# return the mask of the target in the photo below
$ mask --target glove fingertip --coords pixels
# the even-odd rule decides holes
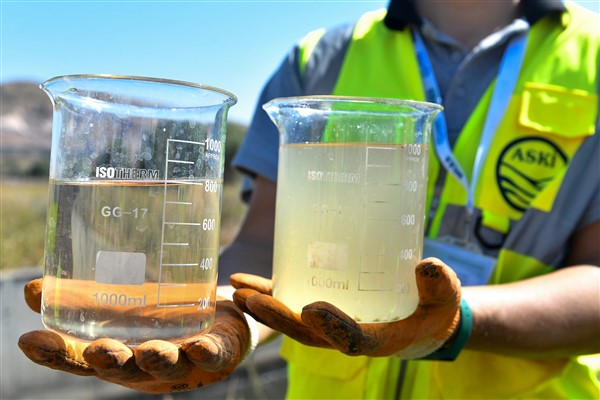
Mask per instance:
[[[447,303],[460,297],[460,281],[453,270],[439,259],[431,257],[423,260],[417,265],[416,272],[416,278],[421,304]]]
[[[214,341],[207,338],[200,338],[200,339],[188,344],[183,344],[182,348],[190,361],[198,367],[210,371],[220,371],[225,365],[227,360],[223,356],[221,349]]]
[[[34,312],[41,313],[42,283],[42,278],[37,278],[39,279],[32,280],[27,283],[24,288],[24,295],[26,303]]]
[[[37,362],[46,359],[46,354],[51,354],[61,349],[60,343],[62,340],[58,334],[52,332],[40,330],[28,332],[19,337],[18,344],[19,348],[31,359]]]
[[[29,359],[38,364],[54,369],[60,370],[74,374],[84,376],[95,375],[94,369],[85,362],[75,348],[71,345],[61,336],[55,332],[42,330],[37,330],[22,334],[18,341],[18,346]]]
[[[135,362],[135,358],[131,349],[121,342],[111,339],[98,339],[90,344],[83,352],[83,357],[94,369],[99,377],[105,379],[122,384],[144,381],[148,379],[148,374],[138,368]]]
[[[247,306],[247,302],[249,298],[255,295],[260,294],[252,289],[245,288],[241,288],[236,290],[233,294],[233,300],[236,306],[243,312],[248,313],[250,312]]]
[[[270,295],[272,294],[272,281],[266,278],[251,274],[243,273],[235,273],[230,276],[230,282],[233,287],[237,289],[246,288],[250,288],[255,290],[260,293]]]
[[[129,360],[133,357],[133,351],[128,347],[122,343],[111,339],[100,339],[93,342],[84,350],[83,355],[86,360],[87,361],[96,368],[101,369],[121,367]]]
[[[190,362],[182,354],[179,347],[173,343],[161,340],[150,340],[136,347],[133,351],[137,366],[142,370],[162,380],[171,381],[184,379],[190,374],[191,368]]]

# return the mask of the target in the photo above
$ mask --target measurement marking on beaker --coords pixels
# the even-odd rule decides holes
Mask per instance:
[[[179,139],[168,139],[168,142],[173,142],[182,143],[193,144],[203,146],[205,146],[205,143],[203,142],[191,141]]]
[[[396,182],[392,182],[390,177],[395,164],[389,160],[396,157],[396,148],[375,146],[366,146],[366,156],[362,172],[365,177],[363,189],[367,197],[371,196],[368,208],[366,203],[362,209],[364,221],[378,223],[382,222],[389,223],[397,222],[400,218],[394,218],[389,212],[391,201],[379,198],[379,190],[395,190],[402,185]],[[391,290],[385,286],[389,284],[386,280],[388,273],[384,271],[369,270],[369,266],[372,266],[374,261],[378,265],[390,255],[384,253],[367,254],[360,259],[358,278],[358,291],[365,292],[386,292]],[[366,243],[367,228],[365,223],[361,232],[361,242]],[[363,247],[362,252],[367,253],[367,249]]]
[[[179,266],[192,267],[197,266],[200,264],[196,263],[163,263],[162,266]]]
[[[369,272],[361,271],[359,275],[359,282],[357,290],[363,292],[388,292],[393,290],[393,288],[385,286],[390,284],[390,280],[385,278],[390,274],[384,271],[371,271]]]
[[[189,226],[200,226],[203,224],[197,223],[191,223],[175,222],[165,221],[164,224],[171,225]]]
[[[169,184],[186,185],[193,185],[202,186],[204,185],[203,182],[192,181],[186,180],[169,180]]]
[[[185,146],[186,150],[199,155],[203,154],[201,149],[195,151],[192,146],[200,146],[205,149],[207,145],[203,142],[173,139],[168,139],[167,144],[165,162],[165,171],[167,171],[164,182],[162,226],[159,268],[157,306],[167,308],[183,306],[195,306],[197,303],[173,304],[161,304],[161,288],[165,287],[167,297],[169,299],[169,292],[166,287],[184,287],[188,285],[184,283],[163,283],[163,267],[170,267],[171,269],[184,268],[195,268],[200,267],[199,263],[176,262],[185,260],[169,259],[167,264],[162,262],[165,255],[165,250],[170,247],[186,247],[192,245],[188,242],[165,242],[165,237],[166,227],[169,227],[169,231],[175,229],[179,226],[186,227],[186,226],[199,227],[203,225],[200,223],[190,222],[168,221],[178,214],[179,210],[189,210],[189,207],[194,205],[193,199],[180,198],[168,200],[169,187],[173,185],[186,185],[205,186],[202,182],[191,180],[181,179],[169,179],[168,172],[173,165],[181,164],[196,165],[196,161],[180,160],[168,158],[172,150],[179,152],[180,148],[185,147],[177,145],[183,143],[191,146]],[[172,148],[173,145],[177,146],[177,150]],[[171,253],[177,254],[175,250]]]
[[[196,163],[192,161],[178,160],[169,159],[166,161],[170,163],[181,164],[194,164]]]
[[[157,307],[163,308],[167,308],[184,307],[191,307],[197,305],[194,303],[187,303],[185,304],[157,304]]]

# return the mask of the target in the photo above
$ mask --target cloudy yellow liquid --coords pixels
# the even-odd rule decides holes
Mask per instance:
[[[282,146],[280,150],[274,252],[274,296],[299,313],[304,305],[317,301],[326,301],[335,305],[359,322],[385,322],[405,318],[415,310],[418,300],[414,271],[422,252],[422,246],[428,146],[416,145],[345,144],[290,144]]]

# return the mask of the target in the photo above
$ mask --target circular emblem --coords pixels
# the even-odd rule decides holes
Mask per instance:
[[[562,169],[568,161],[567,157],[559,147],[548,139],[537,137],[526,137],[514,141],[508,144],[499,157],[496,169],[496,179],[501,193],[506,202],[513,208],[522,212],[526,210],[531,202],[546,186],[554,177],[556,173]]]

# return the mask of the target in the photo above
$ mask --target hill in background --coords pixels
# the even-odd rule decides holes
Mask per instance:
[[[0,85],[0,133],[1,137],[0,162],[1,173],[2,177],[47,176],[51,141],[52,121],[52,105],[47,95],[34,82],[17,82]]]
[[[48,96],[33,82],[15,82],[0,85],[0,175],[4,177],[47,177],[52,133],[52,105]],[[237,179],[237,174],[230,168],[230,160],[236,152],[246,130],[245,126],[230,122],[227,129],[225,182]]]

